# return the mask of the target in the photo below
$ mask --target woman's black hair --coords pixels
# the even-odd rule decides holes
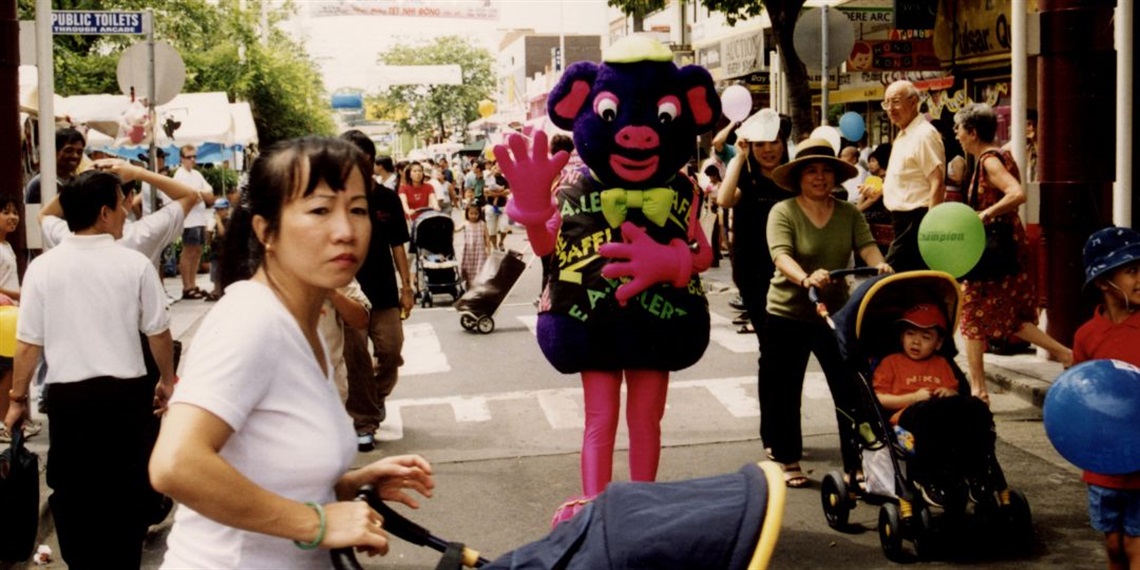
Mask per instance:
[[[253,218],[258,215],[268,221],[267,234],[272,237],[280,227],[282,207],[289,201],[310,195],[322,181],[335,191],[343,191],[354,169],[363,175],[371,170],[369,160],[359,148],[348,141],[326,137],[308,136],[278,142],[265,150],[253,163],[246,186],[226,227],[223,255],[219,267],[219,277],[223,288],[236,281],[250,278],[262,263],[265,249],[253,230]]]

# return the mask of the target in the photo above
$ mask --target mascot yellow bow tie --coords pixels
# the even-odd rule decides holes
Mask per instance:
[[[601,205],[603,216],[612,228],[618,227],[626,218],[628,209],[640,209],[645,217],[659,227],[663,227],[669,218],[676,194],[674,190],[666,188],[653,188],[644,190],[607,189],[601,192]]]

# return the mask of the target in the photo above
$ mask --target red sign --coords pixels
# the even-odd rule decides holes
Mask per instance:
[[[928,38],[901,40],[857,40],[847,61],[847,71],[902,71],[941,70],[940,59],[935,55],[933,40]]]

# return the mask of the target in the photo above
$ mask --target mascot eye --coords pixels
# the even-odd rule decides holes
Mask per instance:
[[[618,101],[614,96],[608,93],[603,93],[598,96],[594,106],[596,114],[606,122],[612,122],[617,119]]]
[[[657,111],[658,113],[658,119],[661,124],[669,124],[675,120],[679,114],[679,105],[676,99],[672,97],[667,97],[659,102]]]

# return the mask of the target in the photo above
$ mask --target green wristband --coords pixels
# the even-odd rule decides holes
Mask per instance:
[[[319,530],[317,536],[312,542],[303,543],[294,539],[294,545],[303,550],[313,550],[319,547],[325,537],[327,529],[327,521],[325,511],[322,505],[314,502],[307,502],[305,505],[315,510],[319,518]]]

